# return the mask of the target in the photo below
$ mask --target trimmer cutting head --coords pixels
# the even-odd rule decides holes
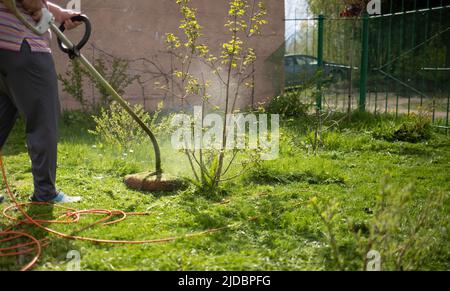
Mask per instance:
[[[159,175],[155,173],[146,172],[140,173],[126,176],[124,180],[125,184],[130,188],[134,190],[142,191],[157,192],[159,191],[164,192],[171,192],[182,189],[186,188],[186,184],[184,180],[165,174],[161,174]]]

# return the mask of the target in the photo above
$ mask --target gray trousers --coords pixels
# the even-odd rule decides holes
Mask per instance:
[[[24,117],[26,124],[26,132],[28,152],[32,163],[32,172],[34,180],[34,200],[41,201],[48,201],[54,198],[57,192],[55,186],[57,159],[58,120],[60,111],[58,92],[57,76],[52,55],[48,53],[32,53],[28,44],[25,40],[19,53],[0,49],[0,149],[3,147],[19,115]]]

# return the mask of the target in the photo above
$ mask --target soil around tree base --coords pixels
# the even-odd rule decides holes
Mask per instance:
[[[146,172],[142,173],[139,173],[126,176],[124,180],[125,183],[129,188],[140,191],[157,192],[157,191],[170,192],[182,189],[186,187],[186,184],[184,180],[165,174],[159,176],[154,173],[150,172]]]

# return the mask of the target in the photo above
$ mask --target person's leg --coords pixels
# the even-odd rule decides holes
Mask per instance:
[[[32,171],[34,179],[34,198],[39,201],[49,201],[53,199],[58,195],[55,186],[57,159],[57,132],[59,113],[60,108],[59,103],[57,83],[57,77],[53,60],[51,54],[43,53],[32,53],[28,44],[24,42],[21,51],[16,58],[9,59],[2,65],[6,70],[5,84],[11,96],[19,111],[25,118],[28,150],[32,163]]]
[[[6,87],[4,80],[6,75],[0,69],[0,152],[1,152],[6,141],[17,119],[18,115],[18,110],[12,102],[8,95]],[[0,194],[0,203],[4,202],[4,197]]]
[[[2,150],[5,143],[18,117],[18,113],[17,109],[9,97],[5,86],[3,80],[5,77],[0,71],[0,151]]]

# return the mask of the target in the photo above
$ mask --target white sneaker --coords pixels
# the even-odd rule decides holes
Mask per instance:
[[[81,201],[82,199],[81,197],[77,196],[69,196],[63,193],[64,192],[59,192],[56,197],[52,200],[51,199],[50,203],[76,203]]]

